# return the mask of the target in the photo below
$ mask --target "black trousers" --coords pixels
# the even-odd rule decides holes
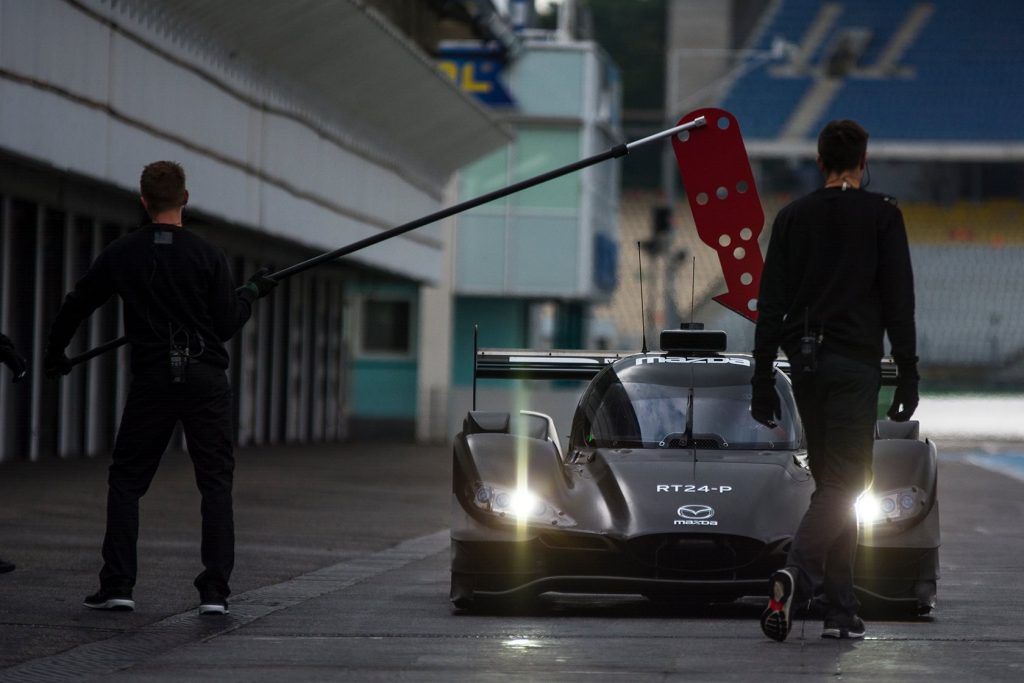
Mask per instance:
[[[234,560],[234,538],[232,492],[234,464],[232,440],[231,390],[224,370],[193,362],[188,369],[185,384],[172,384],[168,369],[139,373],[133,377],[115,444],[108,478],[107,523],[102,552],[104,566],[100,573],[101,588],[118,592],[131,592],[136,580],[139,500],[148,489],[177,422],[181,422],[201,495],[202,538],[201,558],[204,569],[193,582],[199,590],[214,590],[227,597]]]
[[[872,449],[880,383],[880,368],[825,351],[820,354],[816,373],[803,373],[798,361],[794,362],[793,383],[795,397],[807,439],[809,465],[816,485],[809,507],[799,526],[786,563],[798,570],[795,600],[805,600],[815,597],[825,601],[826,618],[847,620],[857,613],[860,604],[853,591],[853,571],[858,532],[854,503],[872,480]]]

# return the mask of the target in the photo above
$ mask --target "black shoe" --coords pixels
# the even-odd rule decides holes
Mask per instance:
[[[769,603],[761,617],[761,627],[765,635],[777,641],[784,641],[790,632],[792,624],[790,618],[790,614],[795,587],[795,582],[791,569],[782,569],[775,572],[770,579],[769,598]]]
[[[833,618],[825,619],[821,638],[843,639],[859,639],[865,636],[866,628],[864,622],[860,617],[855,615],[851,619],[846,621]]]
[[[13,571],[17,567],[12,563],[8,562],[0,558],[0,573],[5,573]]]
[[[85,598],[83,605],[92,609],[123,611],[133,611],[135,607],[135,603],[130,592],[116,592],[100,589],[98,592]]]
[[[228,603],[226,599],[221,593],[213,591],[202,591],[200,597],[200,604],[198,610],[200,615],[225,615],[229,613]]]

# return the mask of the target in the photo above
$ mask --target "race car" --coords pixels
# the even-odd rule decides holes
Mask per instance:
[[[454,442],[451,543],[451,601],[458,610],[511,606],[547,592],[637,594],[656,600],[716,602],[766,594],[770,573],[783,566],[794,534],[814,491],[801,426],[784,360],[775,380],[783,412],[775,427],[767,427],[750,417],[752,357],[726,351],[726,333],[686,328],[661,333],[661,351],[640,353],[475,350],[474,378],[589,379],[573,418],[567,448],[563,447],[552,418],[526,409],[519,414],[471,410]],[[917,422],[878,422],[874,446],[874,480],[856,504],[860,534],[854,582],[863,603],[898,608],[902,613],[927,614],[935,605],[940,537],[935,444],[919,439]],[[891,362],[882,361],[883,383],[894,383],[897,370]]]

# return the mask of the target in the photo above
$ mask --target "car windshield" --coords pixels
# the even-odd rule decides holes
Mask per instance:
[[[799,444],[799,430],[790,391],[779,391],[782,398],[782,415],[775,427],[768,427],[751,418],[749,410],[751,391],[749,383],[706,386],[701,382],[692,388],[692,409],[690,386],[639,381],[622,381],[610,370],[604,377],[597,378],[581,399],[573,429],[573,441],[581,446],[616,448],[795,449]]]

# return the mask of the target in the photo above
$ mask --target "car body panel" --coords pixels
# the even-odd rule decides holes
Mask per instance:
[[[543,417],[470,412],[454,443],[452,523],[452,601],[459,607],[471,607],[487,598],[515,598],[549,591],[618,592],[712,600],[765,594],[770,573],[781,566],[814,490],[789,381],[781,372],[777,381],[784,413],[773,430],[750,421],[750,356],[688,349],[680,353],[617,354],[598,352],[577,363],[566,351],[556,358],[535,352],[481,352],[493,377],[509,366],[532,377],[549,377],[545,372],[588,372],[592,383],[582,395],[564,453]],[[882,427],[875,443],[874,484],[886,513],[877,522],[861,526],[856,582],[861,595],[876,600],[910,604],[920,612],[934,605],[939,539],[934,443],[917,440],[916,432]]]

